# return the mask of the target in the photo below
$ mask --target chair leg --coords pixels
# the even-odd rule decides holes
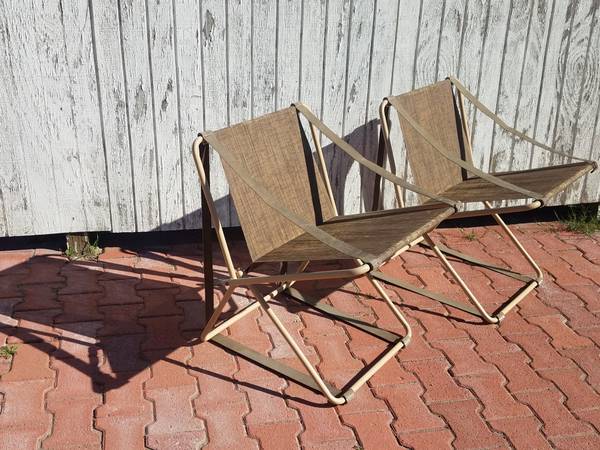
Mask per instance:
[[[424,239],[441,261],[444,266],[451,274],[485,321],[489,323],[497,323],[504,319],[507,313],[521,301],[535,288],[540,285],[543,279],[543,273],[537,264],[498,214],[491,215],[508,236],[517,249],[524,257],[535,272],[535,277],[527,277],[526,285],[496,312],[490,315],[483,307],[477,298],[472,292],[445,256],[445,252],[436,245],[427,234]],[[489,209],[493,206],[488,202],[484,202],[485,206]],[[453,251],[453,256],[461,257],[459,253]],[[511,276],[511,271],[505,271],[506,275]],[[485,268],[485,263],[477,265],[483,265]],[[496,270],[501,273],[503,270]]]
[[[290,288],[287,283],[283,283],[266,295],[262,294],[255,285],[248,286],[258,301],[247,306],[236,314],[219,325],[215,325],[225,306],[234,291],[233,287],[228,288],[202,333],[201,337],[203,341],[213,340],[219,344],[255,362],[322,393],[330,403],[337,405],[346,403],[360,387],[368,381],[383,365],[397,354],[399,350],[408,345],[412,335],[411,329],[409,324],[378,282],[370,277],[368,278],[396,317],[402,324],[407,334],[403,337],[362,322],[332,308],[313,304],[312,306],[331,315],[340,320],[378,336],[384,340],[391,343],[390,347],[374,362],[348,387],[342,392],[325,382],[317,370],[308,359],[269,304],[269,301],[284,290]],[[224,336],[218,334],[257,307],[261,308],[267,315],[292,349],[305,368],[308,374],[297,371],[258,353]]]
[[[543,274],[540,268],[498,214],[491,214],[497,223],[501,226],[515,246],[535,271],[535,276],[529,276],[489,263],[485,262],[451,249],[440,244],[435,244],[429,236],[425,235],[423,245],[432,250],[468,297],[472,306],[452,300],[442,295],[410,284],[387,275],[379,271],[374,271],[370,274],[375,278],[384,282],[422,295],[452,307],[482,318],[486,323],[499,323],[511,309],[521,301],[535,288],[540,285],[543,279]],[[467,263],[488,269],[524,282],[524,286],[494,313],[488,313],[475,295],[470,289],[447,258],[446,255],[450,255]],[[492,208],[488,202],[484,202],[487,208]]]

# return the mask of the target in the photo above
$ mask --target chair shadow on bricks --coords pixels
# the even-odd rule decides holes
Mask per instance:
[[[0,272],[0,344],[27,344],[38,358],[46,353],[45,363],[38,361],[34,366],[45,365],[44,371],[66,366],[81,374],[78,379],[90,383],[89,392],[104,393],[123,387],[139,374],[162,362],[183,368],[193,377],[211,378],[316,406],[328,406],[319,399],[308,399],[296,388],[271,388],[260,380],[277,376],[240,357],[231,364],[232,355],[211,343],[201,343],[199,339],[204,322],[203,271],[200,248],[186,245],[158,251],[109,250],[96,262],[70,262],[59,254],[35,256]],[[363,346],[383,351],[385,346],[369,336],[283,297],[274,300],[273,305],[310,358],[325,375],[338,373],[335,364],[349,364],[348,370],[339,373],[349,373],[365,364],[358,355]],[[320,299],[365,321],[387,325],[383,305],[367,292],[359,298],[355,280],[342,285],[332,281],[322,280],[310,283],[298,283],[298,289],[315,298]],[[256,350],[302,370],[293,353],[267,318],[257,311],[226,331],[233,337],[246,342]],[[33,368],[27,352],[18,350],[11,364],[4,360],[0,369],[3,381],[24,377]],[[231,249],[240,263],[250,263],[244,243],[240,239]],[[250,294],[238,290],[232,302],[231,312],[253,300]],[[215,251],[215,276],[225,278],[226,270],[219,253]],[[340,387],[349,380],[334,376],[332,382]],[[222,371],[223,364],[240,365],[232,370]],[[265,266],[264,273],[276,272],[278,267]],[[177,351],[182,348],[193,349],[184,354]],[[331,267],[340,263],[326,263]]]
[[[216,378],[224,382],[317,406],[328,406],[319,400],[314,402],[305,399],[292,388],[289,393],[263,385],[258,379],[277,376],[239,357],[239,368],[229,373],[220,368],[234,357],[212,343],[201,343],[199,339],[204,322],[203,279],[201,252],[197,247],[183,246],[167,251],[152,251],[138,252],[120,249],[116,255],[106,254],[97,262],[70,262],[59,254],[35,256],[0,272],[0,344],[17,344],[17,352],[12,361],[0,360],[1,381],[20,381],[37,377],[31,370],[45,371],[50,378],[54,368],[67,366],[80,374],[76,379],[90,384],[87,391],[104,394],[128,384],[134,377],[161,362],[185,368],[190,375]],[[344,333],[341,326],[328,329],[334,322],[303,306],[280,299],[272,303],[296,333],[299,342],[306,341],[307,353],[315,363],[319,361],[319,354],[329,350],[317,350],[319,337],[334,334],[340,336]],[[265,316],[256,311],[227,332],[234,337],[245,340],[257,350],[294,365],[294,355]],[[322,281],[314,285],[302,286],[323,299],[337,291],[355,296],[352,286],[340,286]],[[253,300],[251,295],[240,290],[233,299],[231,312]],[[233,248],[238,262],[249,262],[243,242],[239,240]],[[215,276],[225,278],[226,268],[215,250]],[[375,319],[369,309],[361,307],[360,313],[366,318]],[[183,356],[177,352],[181,348],[194,348]],[[265,267],[265,271],[278,269],[274,267]]]

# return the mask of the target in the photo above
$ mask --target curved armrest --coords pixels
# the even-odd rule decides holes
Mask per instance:
[[[532,138],[524,133],[510,126],[488,108],[474,95],[454,77],[450,76],[447,78],[458,90],[463,95],[480,111],[495,122],[499,127],[523,140],[548,152],[572,159],[592,164],[595,171],[597,168],[597,164],[596,162],[558,151],[555,149]]]
[[[524,195],[531,198],[539,199],[544,198],[542,194],[522,188],[478,169],[471,164],[453,155],[445,150],[443,146],[430,135],[424,128],[420,126],[399,102],[385,98],[383,102],[387,101],[397,110],[401,117],[435,149],[441,156],[464,169],[468,172],[473,174],[491,183],[504,188]]]
[[[417,186],[402,179],[369,160],[363,156],[349,144],[342,139],[313,114],[306,106],[300,103],[291,104],[296,110],[304,115],[308,121],[312,123],[319,129],[338,147],[354,160],[363,166],[394,184],[402,186],[414,192],[421,194],[439,202],[444,203],[453,207],[457,210],[461,203],[459,202],[439,196],[422,189]]]

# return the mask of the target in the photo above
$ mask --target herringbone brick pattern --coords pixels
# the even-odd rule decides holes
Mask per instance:
[[[470,317],[414,294],[393,289],[393,297],[412,324],[415,337],[410,346],[388,363],[347,405],[332,408],[318,395],[197,338],[204,322],[201,250],[192,244],[139,253],[110,247],[96,263],[68,263],[63,256],[42,250],[0,252],[0,344],[17,344],[17,352],[12,360],[0,359],[0,449],[126,449],[263,448],[267,449],[518,448],[600,448],[600,236],[585,237],[554,229],[549,225],[521,225],[512,227],[544,269],[546,281],[498,326],[484,325]],[[340,386],[385,348],[379,341],[353,328],[284,301],[274,303],[277,312],[325,377]],[[363,279],[338,286],[325,282],[303,287],[341,309],[392,330],[399,329],[393,317]],[[528,269],[494,226],[471,230],[446,229],[435,235],[456,249],[522,269]],[[385,270],[403,279],[462,299],[461,293],[435,259],[417,249],[389,263]],[[294,356],[266,316],[257,311],[231,328],[229,335],[273,357],[295,365]],[[460,264],[460,271],[486,305],[492,308],[520,287],[513,280]],[[249,294],[240,290],[234,300],[238,307],[249,301]],[[240,241],[233,250],[244,258],[244,247]]]

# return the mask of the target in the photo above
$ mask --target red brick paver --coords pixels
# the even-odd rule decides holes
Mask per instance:
[[[413,326],[414,341],[364,386],[347,406],[331,407],[323,397],[199,338],[204,321],[201,249],[191,244],[138,253],[124,248],[107,248],[97,263],[71,263],[55,252],[40,249],[0,252],[0,343],[18,346],[13,360],[0,359],[0,449],[145,449],[289,449],[598,448],[600,441],[600,238],[553,230],[554,226],[532,224],[512,226],[545,272],[545,284],[531,294],[499,326],[485,325],[469,316],[413,294],[391,288],[392,296]],[[386,348],[380,341],[355,329],[292,304],[275,302],[273,307],[310,359],[330,382],[341,386]],[[298,287],[361,319],[403,332],[370,285],[360,278],[341,287],[326,281]],[[405,280],[464,300],[459,288],[428,253],[416,248],[391,262],[384,270]],[[459,228],[437,231],[436,238],[457,249],[499,263],[513,263],[518,270],[528,270],[496,227],[472,229],[479,240],[469,240]],[[266,315],[257,310],[230,329],[229,335],[272,357],[300,368],[293,353]],[[459,263],[458,269],[487,306],[493,309],[519,287],[513,280]],[[240,290],[232,300],[239,306],[249,303],[251,295]],[[232,248],[234,254],[245,255],[242,242]]]

